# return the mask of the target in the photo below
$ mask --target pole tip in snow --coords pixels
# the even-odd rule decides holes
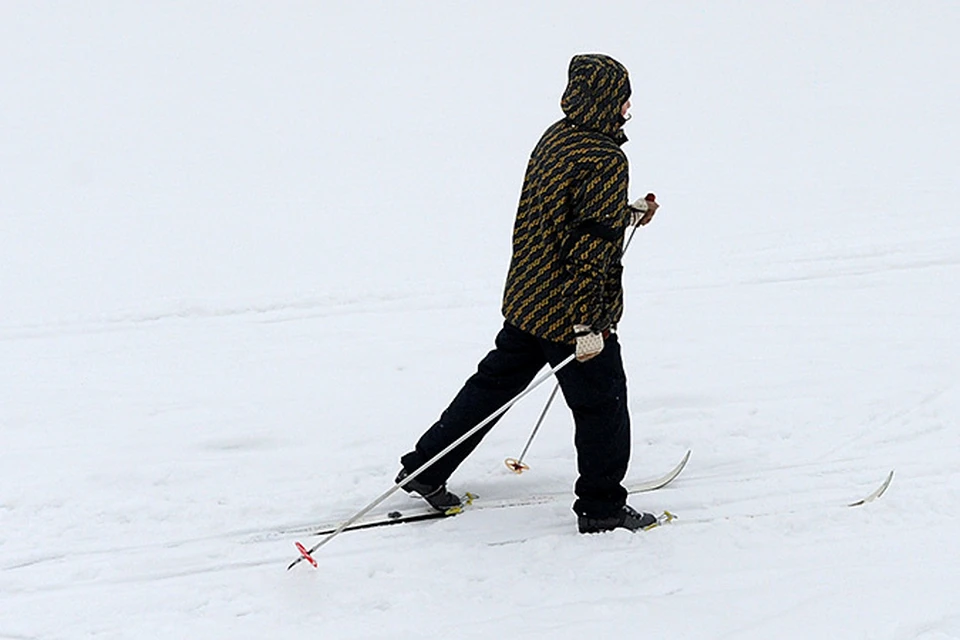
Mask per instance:
[[[529,466],[516,459],[512,458],[507,458],[504,462],[508,469],[519,475],[526,471],[530,469]]]
[[[305,559],[316,568],[318,567],[318,563],[316,561],[311,555],[309,551],[299,542],[295,542],[295,545],[301,554],[301,559]]]

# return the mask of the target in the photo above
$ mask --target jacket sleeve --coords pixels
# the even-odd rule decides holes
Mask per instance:
[[[613,292],[604,292],[610,281],[608,271],[618,263],[626,220],[628,184],[628,166],[625,156],[619,151],[586,161],[581,179],[573,186],[572,201],[572,215],[562,257],[567,276],[563,292],[575,324],[586,324],[599,331],[609,328],[614,320],[615,309],[609,308]]]

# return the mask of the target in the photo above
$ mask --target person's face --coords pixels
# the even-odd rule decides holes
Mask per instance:
[[[628,113],[631,106],[631,101],[628,99],[623,105],[621,111],[621,116],[626,119],[629,119]]]

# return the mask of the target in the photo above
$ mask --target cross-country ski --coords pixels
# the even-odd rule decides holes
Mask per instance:
[[[480,2],[331,0],[316,2],[0,2],[0,639],[484,639],[521,635],[525,640],[594,638],[959,640],[960,386],[960,2]]]
[[[894,472],[892,469],[882,483],[875,490],[865,497],[849,504],[850,507],[859,506],[872,502],[884,494],[893,480]]]
[[[344,531],[362,530],[407,523],[441,519],[462,513],[463,509],[439,511],[426,506],[401,509],[394,509],[384,514],[359,521],[347,526]],[[473,511],[527,506],[569,499],[569,493],[558,492],[551,494],[542,494],[487,500],[480,495],[468,493],[464,502],[466,510]],[[692,452],[688,450],[676,466],[662,475],[645,480],[625,483],[628,493],[632,495],[656,490],[665,487],[679,476],[689,460]],[[295,534],[319,536],[327,535],[337,530],[338,524],[313,526],[284,530],[283,534]]]

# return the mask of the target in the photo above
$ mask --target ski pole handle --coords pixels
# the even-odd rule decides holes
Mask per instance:
[[[622,258],[625,254],[631,243],[636,232],[640,225],[634,225],[628,238],[621,252],[620,257]],[[656,198],[654,193],[650,192],[645,196],[644,200],[649,203],[650,202],[655,202]]]

